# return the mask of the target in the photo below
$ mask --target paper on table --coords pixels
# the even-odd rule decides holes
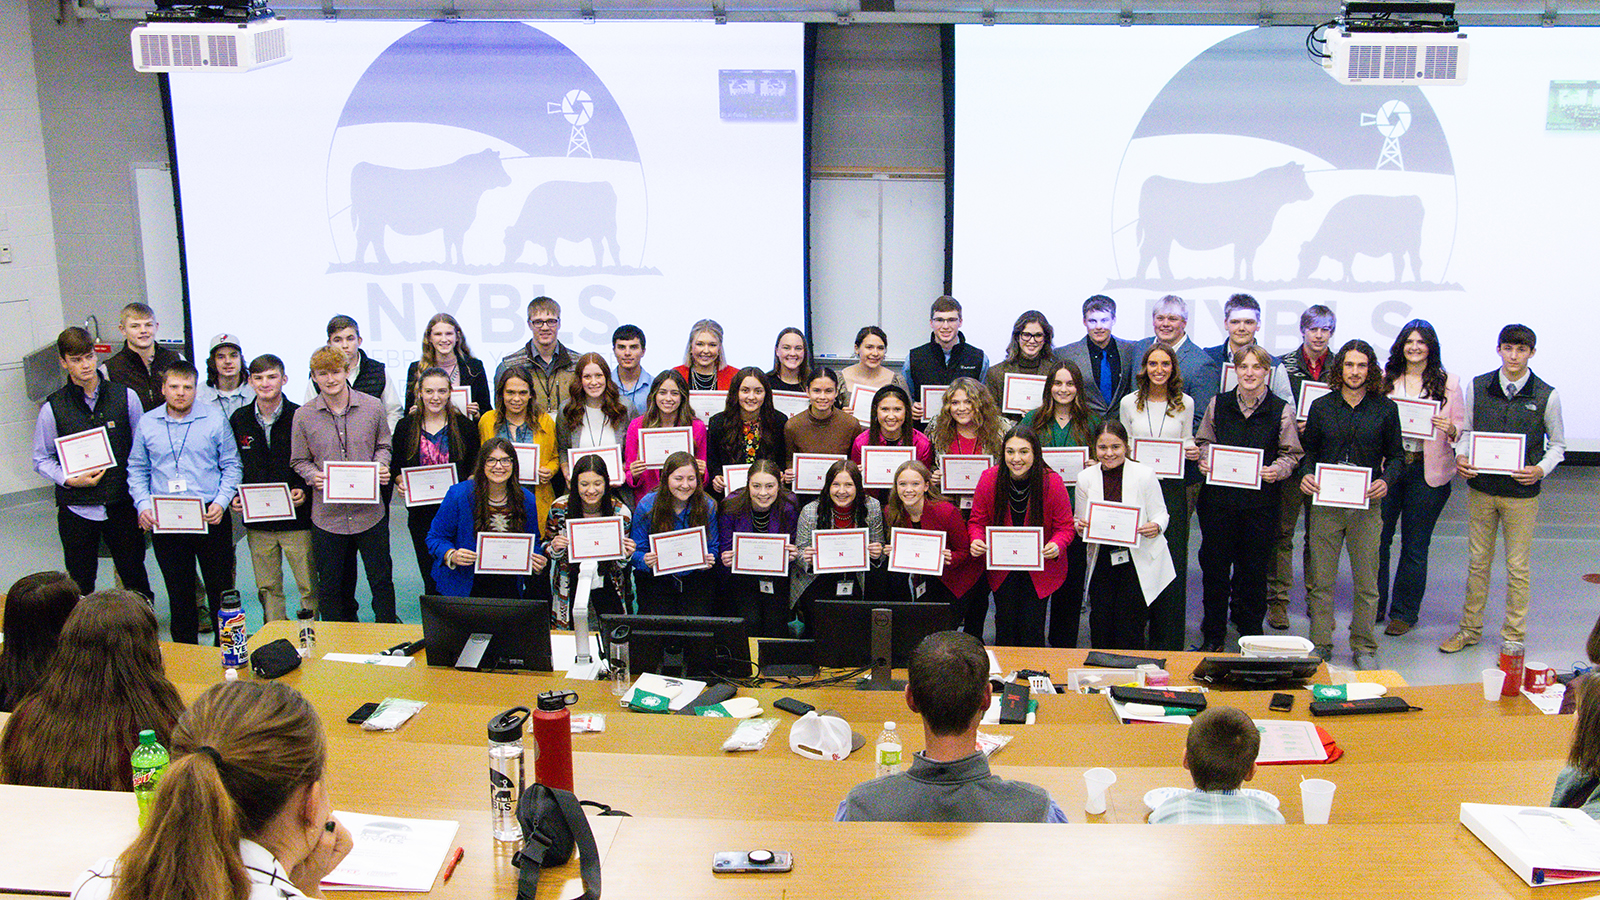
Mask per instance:
[[[1152,723],[1190,725],[1194,717],[1182,715],[1144,716],[1130,714],[1127,710],[1127,705],[1119,702],[1107,691],[1103,695],[1111,706],[1114,714],[1120,722],[1125,723],[1143,722]]]
[[[569,633],[551,633],[551,642],[552,664],[553,671],[566,672],[574,667],[576,656],[576,635]],[[592,659],[600,659],[598,637],[592,633],[589,635],[590,647],[590,655]]]
[[[1327,753],[1314,724],[1308,721],[1274,720],[1254,720],[1260,734],[1260,745],[1257,757],[1257,763],[1322,762],[1327,760]]]
[[[326,653],[321,658],[325,660],[393,667],[406,667],[412,665],[415,657],[407,656],[394,656],[374,654]]]
[[[1545,715],[1556,715],[1560,713],[1566,688],[1563,684],[1552,684],[1542,693],[1533,693],[1523,690],[1522,694],[1537,708]]]
[[[352,835],[353,845],[350,852],[339,865],[322,880],[324,890],[381,890],[405,892],[428,892],[454,844],[459,822],[448,820],[410,819],[336,811],[334,815]]]
[[[626,707],[631,703],[636,691],[640,690],[669,698],[668,708],[674,711],[682,709],[703,692],[706,686],[706,682],[689,679],[668,678],[654,673],[641,673],[620,701],[620,705]]]

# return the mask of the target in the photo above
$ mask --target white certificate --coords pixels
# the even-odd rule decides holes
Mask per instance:
[[[405,506],[410,507],[431,505],[440,503],[451,486],[457,482],[457,469],[453,463],[404,468],[399,473],[405,488]]]
[[[786,417],[791,417],[805,411],[810,404],[808,394],[788,391],[775,390],[771,392],[774,409]]]
[[[814,570],[819,573],[843,573],[868,571],[868,530],[864,528],[847,529],[821,529],[813,532],[813,547],[815,551]]]
[[[243,522],[247,524],[293,520],[296,516],[288,483],[264,483],[260,484],[241,484],[239,488]]]
[[[894,472],[904,463],[915,459],[915,448],[911,446],[879,446],[865,445],[862,449],[861,466],[864,486],[870,488],[894,488]]]
[[[567,458],[569,471],[573,470],[579,460],[586,456],[597,456],[605,463],[607,475],[613,485],[623,485],[625,473],[622,458],[622,448],[615,444],[601,447],[579,448],[572,448],[567,451]]]
[[[541,480],[541,472],[543,467],[542,450],[538,444],[530,443],[512,443],[516,454],[519,479],[520,484],[539,484]]]
[[[937,576],[942,575],[945,564],[944,557],[947,535],[942,531],[895,528],[891,530],[891,549],[887,569],[891,572]]]
[[[937,418],[941,410],[948,387],[944,385],[930,385],[921,387],[919,400],[924,408],[923,420],[931,422]]]
[[[566,534],[568,542],[568,558],[570,562],[603,561],[623,559],[625,555],[623,543],[624,533],[624,521],[622,516],[572,519],[566,519]]]
[[[846,403],[845,410],[853,415],[864,426],[870,425],[872,410],[872,401],[877,391],[868,385],[852,385]]]
[[[1318,490],[1312,501],[1314,505],[1368,510],[1370,503],[1367,493],[1371,479],[1371,470],[1366,467],[1317,463],[1314,475],[1318,483]]]
[[[117,465],[106,428],[102,426],[64,437],[57,437],[54,441],[58,459],[62,467],[64,475],[69,478]]]
[[[155,496],[151,498],[155,521],[154,533],[163,534],[205,534],[208,530],[207,524],[204,520],[205,502],[198,498],[186,497]]]
[[[702,526],[652,534],[649,538],[650,551],[656,555],[657,561],[654,571],[656,575],[667,575],[707,568],[705,557],[709,554],[706,528]]]
[[[1483,473],[1511,474],[1524,466],[1526,450],[1526,436],[1521,434],[1475,432],[1470,435],[1469,466]]]
[[[323,478],[323,497],[325,502],[375,504],[380,503],[379,488],[379,464],[375,462],[345,462],[329,461],[324,463]]]
[[[1092,500],[1088,505],[1084,538],[1086,542],[1128,547],[1137,547],[1139,541],[1138,528],[1141,523],[1142,511],[1140,506]]]
[[[837,461],[847,459],[842,454],[795,453],[793,457],[793,465],[795,472],[794,491],[799,494],[818,494],[823,493],[827,470]]]
[[[1332,388],[1324,382],[1308,379],[1302,383],[1296,410],[1297,420],[1303,422],[1308,419],[1311,405],[1318,398],[1332,392]]]
[[[468,405],[471,401],[471,392],[470,387],[462,386],[452,387],[451,394],[451,402],[460,413],[465,416],[469,414],[468,409]]]
[[[1088,464],[1088,449],[1084,447],[1046,447],[1041,450],[1046,464],[1059,475],[1067,486],[1074,486],[1077,477]]]
[[[985,532],[987,568],[993,570],[1042,571],[1044,567],[1043,548],[1044,540],[1042,527],[987,526]]]
[[[727,391],[716,391],[690,390],[689,402],[698,420],[707,423],[715,415],[723,411],[726,405]]]
[[[940,489],[943,493],[957,495],[974,493],[979,479],[983,472],[994,465],[993,457],[983,454],[946,454],[939,459],[940,475]]]
[[[1422,440],[1429,440],[1436,436],[1437,430],[1431,419],[1440,414],[1443,405],[1438,400],[1426,399],[1392,398],[1398,407],[1402,436]]]
[[[533,575],[533,559],[535,536],[531,534],[480,532],[477,537],[475,572],[483,574]]]
[[[1207,447],[1209,472],[1206,477],[1206,484],[1238,488],[1259,489],[1262,485],[1261,475],[1264,459],[1264,451],[1258,448],[1241,447],[1213,444]]]
[[[787,575],[789,567],[788,540],[786,535],[772,535],[756,533],[734,533],[732,546],[733,560],[731,571],[735,574],[769,577]]]
[[[693,432],[690,426],[660,428],[641,428],[638,433],[640,458],[649,468],[659,468],[664,464],[668,456],[675,452],[685,452],[693,454]]]
[[[1219,388],[1219,393],[1225,392],[1231,390],[1236,387],[1238,383],[1236,371],[1234,365],[1230,362],[1223,362],[1221,369],[1221,374]]]
[[[1006,373],[1003,379],[1002,402],[1002,412],[1015,415],[1021,415],[1041,407],[1046,388],[1046,376],[1014,373]]]
[[[724,494],[730,496],[740,490],[745,489],[748,483],[749,464],[741,464],[739,465],[728,465],[723,467],[722,475],[724,480]]]
[[[1134,438],[1132,442],[1132,456],[1134,460],[1152,468],[1160,478],[1183,478],[1185,451],[1183,440],[1151,438]]]

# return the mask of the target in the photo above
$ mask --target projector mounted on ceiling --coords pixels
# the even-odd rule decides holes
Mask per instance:
[[[1307,39],[1308,49],[1335,81],[1350,85],[1456,85],[1466,82],[1468,42],[1454,18],[1455,4],[1448,2],[1346,2],[1339,18],[1314,29]],[[1317,35],[1327,32],[1325,40]]]
[[[131,46],[134,69],[141,72],[245,72],[290,59],[285,20],[276,17],[264,0],[212,0],[208,2],[182,2],[178,0],[157,0],[156,9],[147,14],[146,22],[131,30]]]

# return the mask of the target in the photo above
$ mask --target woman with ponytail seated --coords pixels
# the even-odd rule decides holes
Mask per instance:
[[[324,780],[327,752],[323,728],[313,707],[296,690],[278,682],[236,682],[219,683],[206,690],[180,719],[169,740],[172,760],[160,781],[148,823],[118,860],[102,859],[80,879],[71,896],[77,900],[129,900],[149,898],[172,900],[273,900],[322,896],[320,882],[352,849],[351,834],[333,818]]]

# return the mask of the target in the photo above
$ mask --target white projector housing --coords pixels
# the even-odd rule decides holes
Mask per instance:
[[[135,26],[130,33],[133,67],[139,72],[244,72],[285,61],[290,57],[285,21],[277,17],[244,23],[220,22],[150,22]]]
[[[1352,85],[1456,85],[1465,83],[1468,58],[1468,41],[1465,33],[1386,33],[1334,31],[1330,29],[1326,39],[1327,58],[1323,62],[1324,67],[1337,82]]]

